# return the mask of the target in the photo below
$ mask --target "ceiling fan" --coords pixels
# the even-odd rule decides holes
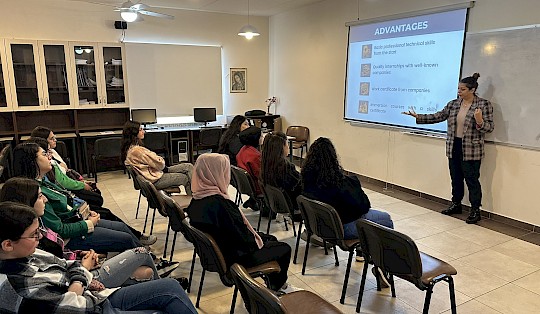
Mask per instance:
[[[156,12],[149,10],[151,7],[143,3],[139,2],[135,4],[128,0],[122,4],[119,8],[115,9],[115,11],[119,11],[121,13],[121,17],[127,22],[132,22],[136,20],[143,20],[141,15],[145,15],[157,17],[161,18],[174,19],[174,16],[166,14]]]

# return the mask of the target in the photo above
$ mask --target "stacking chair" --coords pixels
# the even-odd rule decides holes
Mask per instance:
[[[71,159],[70,159],[66,144],[62,141],[57,141],[56,144],[56,149],[55,149],[60,156],[65,162],[68,167],[71,168]]]
[[[231,266],[231,271],[233,279],[243,298],[247,309],[250,314],[265,314],[270,313],[274,314],[297,313],[324,314],[343,313],[327,301],[315,294],[309,291],[303,290],[285,294],[279,297],[275,295],[272,291],[260,283],[253,279],[243,266],[236,263]]]
[[[187,229],[190,237],[194,240],[194,244],[203,269],[200,282],[196,303],[196,307],[199,308],[200,299],[201,295],[206,271],[213,272],[217,272],[223,284],[228,287],[235,286],[230,271],[227,267],[223,256],[216,242],[210,235],[199,230],[191,226],[184,220],[182,222]],[[272,273],[281,271],[279,265],[276,261],[272,261],[252,267],[246,270],[252,277],[263,277],[267,281],[266,275]],[[238,287],[235,287],[231,307],[230,313],[234,313],[234,309],[238,290]]]
[[[163,258],[166,258],[167,246],[170,228],[174,231],[174,235],[169,260],[172,261],[177,235],[178,231],[183,234],[187,241],[193,243],[193,240],[190,236],[189,231],[183,222],[187,216],[183,210],[188,207],[192,197],[184,195],[180,196],[176,196],[173,198],[163,191],[159,191],[159,196],[163,202],[164,209],[169,219]],[[196,256],[196,250],[194,248],[189,278],[189,284],[186,292],[190,292]]]
[[[220,128],[201,128],[199,135],[199,140],[195,146],[196,156],[198,156],[200,150],[217,150],[219,146],[219,142],[221,137],[222,129]]]
[[[294,208],[287,194],[280,188],[268,184],[264,184],[263,189],[267,203],[270,207],[268,224],[266,233],[269,234],[271,219],[272,212],[283,214],[287,214],[291,219],[293,231],[294,236],[296,237],[296,232],[294,218]],[[285,227],[288,232],[288,225],[286,219],[284,220]]]
[[[163,216],[167,218],[167,214],[164,209],[163,204],[160,197],[158,197],[158,191],[152,183],[147,180],[141,175],[138,175],[135,177],[138,181],[139,187],[140,185],[142,195],[146,197],[148,205],[143,229],[143,233],[145,233],[150,209],[153,209],[153,213],[150,230],[150,236],[153,232],[153,229],[155,220],[156,210]]]
[[[5,146],[4,146],[0,152],[0,165],[3,169],[2,174],[0,174],[0,179],[4,174],[4,177],[7,181],[11,176],[10,154],[11,150],[11,145],[9,144]]]
[[[172,156],[169,149],[169,136],[167,132],[148,132],[145,134],[144,145],[145,147],[154,152],[158,155],[162,157],[166,160],[168,165],[172,165]]]
[[[94,152],[92,156],[93,168],[93,173],[96,184],[98,180],[97,175],[97,162],[106,159],[117,159],[118,165],[122,165],[121,160],[121,147],[122,137],[111,137],[109,138],[101,138],[96,140],[94,146]]]
[[[137,206],[135,218],[137,219],[139,210],[142,192],[138,179],[136,178],[138,175],[136,171],[129,165],[126,165],[126,170],[130,178],[132,179],[133,183],[134,189],[139,191],[138,203]]]
[[[300,211],[305,223],[307,234],[307,238],[302,271],[302,275],[304,275],[306,266],[311,236],[315,234],[323,239],[326,254],[326,242],[334,245],[335,265],[339,267],[336,245],[343,250],[349,252],[348,261],[340,301],[343,305],[347,288],[351,265],[356,248],[360,246],[359,239],[344,240],[344,236],[343,225],[338,214],[335,209],[331,206],[322,202],[310,199],[302,195],[297,198]],[[301,224],[300,224],[295,251],[294,264],[296,261],[300,237]]]
[[[309,137],[309,130],[307,127],[301,126],[289,126],[286,131],[286,135],[289,136],[295,137],[295,138],[292,142],[292,149],[300,149],[301,151],[300,159],[302,159],[303,155],[304,148],[305,148],[307,152],[307,144]]]
[[[419,289],[426,292],[423,311],[424,314],[428,314],[431,297],[434,285],[440,281],[444,281],[448,282],[450,295],[451,307],[451,313],[456,314],[456,306],[454,284],[452,276],[457,274],[456,269],[447,263],[443,261],[424,253],[420,252],[412,239],[406,235],[394,230],[364,219],[357,220],[357,228],[361,243],[363,254],[366,261],[371,260],[375,266],[389,274],[389,282],[391,286],[392,297],[396,297],[393,275],[412,283]],[[357,304],[356,311],[358,314],[360,311],[367,273],[368,263],[365,261]],[[380,286],[378,282],[378,290],[380,290]]]
[[[252,199],[256,200],[258,208],[260,213],[257,227],[257,231],[259,231],[262,215],[262,209],[264,205],[264,195],[256,195],[256,189],[255,184],[259,184],[254,182],[250,174],[245,170],[237,166],[231,165],[231,172],[235,182],[237,186],[236,187],[240,194],[245,194],[252,198]],[[240,199],[241,202],[241,196]]]

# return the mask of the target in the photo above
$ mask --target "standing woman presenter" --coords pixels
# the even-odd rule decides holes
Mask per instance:
[[[460,214],[462,210],[461,202],[464,195],[464,180],[468,187],[471,210],[466,222],[470,224],[478,222],[481,218],[480,210],[482,195],[481,186],[479,181],[481,160],[484,156],[484,142],[485,134],[492,132],[494,128],[493,117],[493,107],[488,100],[478,97],[476,93],[478,86],[479,72],[462,79],[458,86],[458,98],[451,101],[440,111],[433,114],[417,114],[413,109],[402,113],[415,117],[418,124],[428,124],[441,122],[447,120],[446,154],[449,159],[449,166],[452,188],[452,203],[448,209],[441,211],[446,215]]]

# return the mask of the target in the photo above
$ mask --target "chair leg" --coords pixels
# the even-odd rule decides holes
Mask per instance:
[[[450,275],[447,280],[449,285],[449,289],[451,305],[451,312],[452,314],[456,314],[457,313],[456,306],[455,291],[454,286],[454,282],[452,277]]]
[[[152,220],[151,224],[150,235],[152,235],[154,226],[155,218],[157,209],[155,208],[154,208]]]
[[[336,267],[339,266],[339,261],[337,253],[337,248],[335,244],[333,248],[334,249],[335,265]]]
[[[230,312],[230,314],[234,314],[234,310],[235,308],[236,302],[238,291],[238,287],[235,286],[234,292],[233,295],[231,307]]]
[[[293,234],[295,238],[296,236],[296,232],[294,220],[292,216],[290,216],[291,218],[291,222],[293,230]]]
[[[136,211],[136,217],[135,215],[136,220],[138,218],[138,214],[140,205],[140,202],[142,193],[139,189],[140,193],[139,191],[138,203]]]
[[[328,255],[328,251],[327,244],[326,240],[323,239],[323,246],[325,251],[325,255]]]
[[[205,273],[205,269],[203,268],[201,276],[201,278],[198,293],[196,303],[196,308],[199,308],[200,299],[202,291],[204,280]]]
[[[194,248],[192,260],[190,272],[189,279],[189,283],[187,291],[189,294],[193,276],[194,271],[194,267],[196,258],[196,249]]]
[[[360,313],[361,304],[362,304],[363,293],[365,288],[365,284],[367,275],[368,266],[367,257],[366,260],[364,263],[360,288],[357,301],[356,309],[356,313]]]
[[[270,226],[272,218],[273,211],[270,208],[269,212],[268,221],[267,227],[267,231],[266,234],[269,234]],[[262,207],[261,210],[262,212]]]
[[[429,310],[430,304],[433,288],[433,287],[431,284],[428,289],[426,291],[425,301],[424,303],[423,314],[428,314]]]
[[[285,216],[283,216],[285,228],[287,232],[288,230],[288,224]]]
[[[301,221],[299,225],[298,233],[297,234],[297,239],[296,243],[294,256],[293,263],[294,264],[298,263],[297,262],[297,256],[299,247],[300,237],[301,239],[302,225],[303,221]]]
[[[148,205],[145,219],[145,223],[143,229],[143,233],[147,232],[146,231],[147,222],[150,209],[149,205]]]
[[[166,256],[168,243],[169,238],[170,226],[170,221],[169,219],[168,224],[166,236],[165,243],[163,251],[163,257],[165,260]]]
[[[390,274],[388,280],[391,287],[392,298],[393,296],[395,299],[396,295],[395,290],[395,286],[394,279],[392,274]]]
[[[259,215],[257,227],[257,232],[259,231],[262,217],[262,212],[263,211],[259,210]]]
[[[349,274],[350,276],[350,271],[352,260],[354,253],[354,249],[349,252],[349,254],[348,261],[346,271],[343,285],[342,290],[340,301],[341,304],[344,304],[344,301],[347,288],[348,284]]]
[[[169,260],[172,262],[174,252],[175,244],[177,236],[177,232],[174,233],[172,244],[171,247],[171,251]]]
[[[308,232],[307,240],[306,243],[306,247],[305,251],[303,264],[302,269],[302,275],[306,274],[305,273],[305,269],[306,267],[308,254],[310,242],[311,236],[312,235]]]

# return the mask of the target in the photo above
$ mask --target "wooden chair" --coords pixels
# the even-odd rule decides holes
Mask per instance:
[[[301,314],[305,313],[316,314],[320,314],[343,313],[327,301],[315,294],[309,291],[303,290],[285,294],[279,297],[275,295],[272,291],[252,278],[243,266],[235,263],[231,267],[231,272],[236,285],[240,291],[248,312],[252,314],[265,314],[269,313],[276,314],[296,313]]]
[[[199,230],[193,227],[184,220],[182,222],[188,231],[190,237],[194,240],[194,244],[203,269],[196,302],[196,307],[199,308],[200,299],[201,295],[206,271],[213,272],[217,272],[223,284],[228,287],[234,286],[234,282],[231,275],[230,271],[227,267],[223,256],[216,242],[210,235]],[[262,277],[266,279],[266,275],[272,273],[281,271],[279,264],[275,261],[271,261],[263,264],[252,267],[246,270],[252,277]],[[238,290],[238,287],[235,287],[231,307],[230,313],[234,313],[234,309]]]
[[[456,269],[447,263],[443,261],[424,253],[420,252],[412,239],[406,235],[394,230],[364,219],[357,220],[357,226],[363,254],[366,261],[372,261],[374,265],[389,274],[389,282],[391,287],[392,297],[396,297],[393,275],[412,283],[419,289],[426,292],[423,311],[424,314],[428,314],[433,287],[436,283],[442,281],[448,282],[450,295],[451,307],[451,313],[456,314],[456,306],[454,284],[452,276],[457,274]],[[357,304],[356,311],[358,314],[360,311],[367,273],[368,263],[365,261]],[[378,291],[381,287],[378,283]]]
[[[297,198],[300,210],[306,226],[307,236],[306,246],[302,270],[302,275],[304,275],[306,266],[311,236],[314,234],[323,239],[323,244],[325,248],[326,255],[327,251],[326,243],[334,244],[335,265],[339,267],[336,245],[343,250],[349,252],[348,261],[340,301],[343,305],[346,293],[352,260],[356,250],[360,245],[359,239],[353,239],[345,240],[344,237],[343,225],[337,212],[333,207],[325,203],[307,198],[301,195]],[[295,264],[299,245],[301,225],[300,224],[295,251],[294,262]]]
[[[288,136],[295,137],[295,138],[292,142],[292,149],[299,149],[301,150],[301,154],[300,159],[302,159],[303,155],[304,148],[305,148],[307,152],[307,143],[309,139],[309,130],[307,127],[301,126],[290,126],[287,128],[286,135]]]

